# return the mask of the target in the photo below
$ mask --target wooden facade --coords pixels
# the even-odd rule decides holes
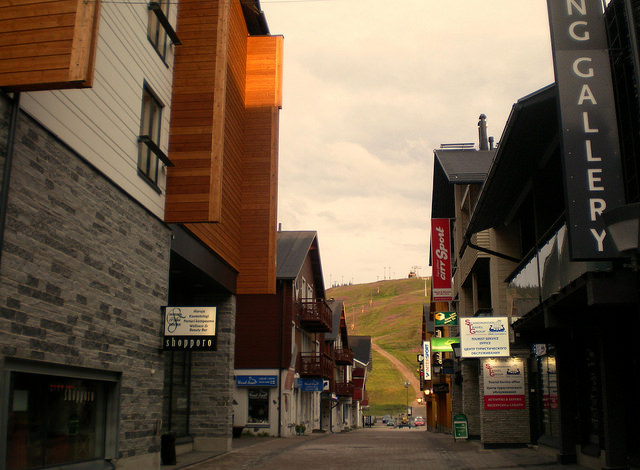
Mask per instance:
[[[24,0],[18,1],[0,0],[0,87],[10,90],[18,91],[90,87],[92,84],[100,5],[100,1],[68,0]]]
[[[175,165],[168,173],[165,222],[182,224],[238,272],[237,294],[275,293],[278,121],[281,102],[282,36],[249,36],[240,2],[236,0],[205,1],[201,0],[182,0],[178,14],[178,30],[183,44],[176,54],[169,157]]]

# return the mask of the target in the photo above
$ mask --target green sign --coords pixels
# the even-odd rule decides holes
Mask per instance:
[[[466,416],[463,414],[458,414],[453,417],[453,421],[454,439],[468,439],[468,424]]]
[[[451,312],[435,312],[434,316],[435,322],[435,326],[458,326],[457,312],[449,311]]]
[[[441,338],[435,337],[430,338],[431,344],[432,352],[452,352],[451,344],[457,344],[461,341],[459,337],[443,337]]]

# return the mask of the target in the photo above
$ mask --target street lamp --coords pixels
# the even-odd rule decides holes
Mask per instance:
[[[405,412],[407,419],[407,424],[408,422],[409,411],[408,402],[408,389],[410,384],[408,381],[404,381],[404,386],[406,390],[406,407]]]
[[[452,343],[451,346],[454,358],[459,362],[462,356],[461,355],[461,347],[460,343]]]

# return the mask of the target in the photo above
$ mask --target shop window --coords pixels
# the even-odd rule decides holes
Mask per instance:
[[[6,470],[24,470],[96,460],[102,460],[115,457],[115,439],[117,416],[117,382],[89,378],[62,376],[10,371],[9,376],[9,395],[3,412],[7,413],[6,444]]]
[[[257,389],[248,389],[248,416],[247,423],[252,425],[259,424],[269,424],[269,389],[263,388]]]

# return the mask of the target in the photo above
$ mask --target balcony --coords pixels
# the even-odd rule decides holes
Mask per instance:
[[[317,300],[305,300],[297,303],[301,327],[310,332],[331,332],[332,328],[332,313],[325,301],[322,299]]]
[[[335,386],[335,392],[338,396],[347,397],[353,397],[354,393],[354,387],[352,382],[344,382],[340,383],[336,383]]]
[[[343,365],[353,365],[353,351],[348,348],[346,349],[335,349],[334,354],[336,364]]]
[[[320,353],[301,353],[300,356],[300,371],[299,369],[300,376],[309,377],[318,377],[330,379],[333,375],[334,364],[332,360],[328,355]]]

